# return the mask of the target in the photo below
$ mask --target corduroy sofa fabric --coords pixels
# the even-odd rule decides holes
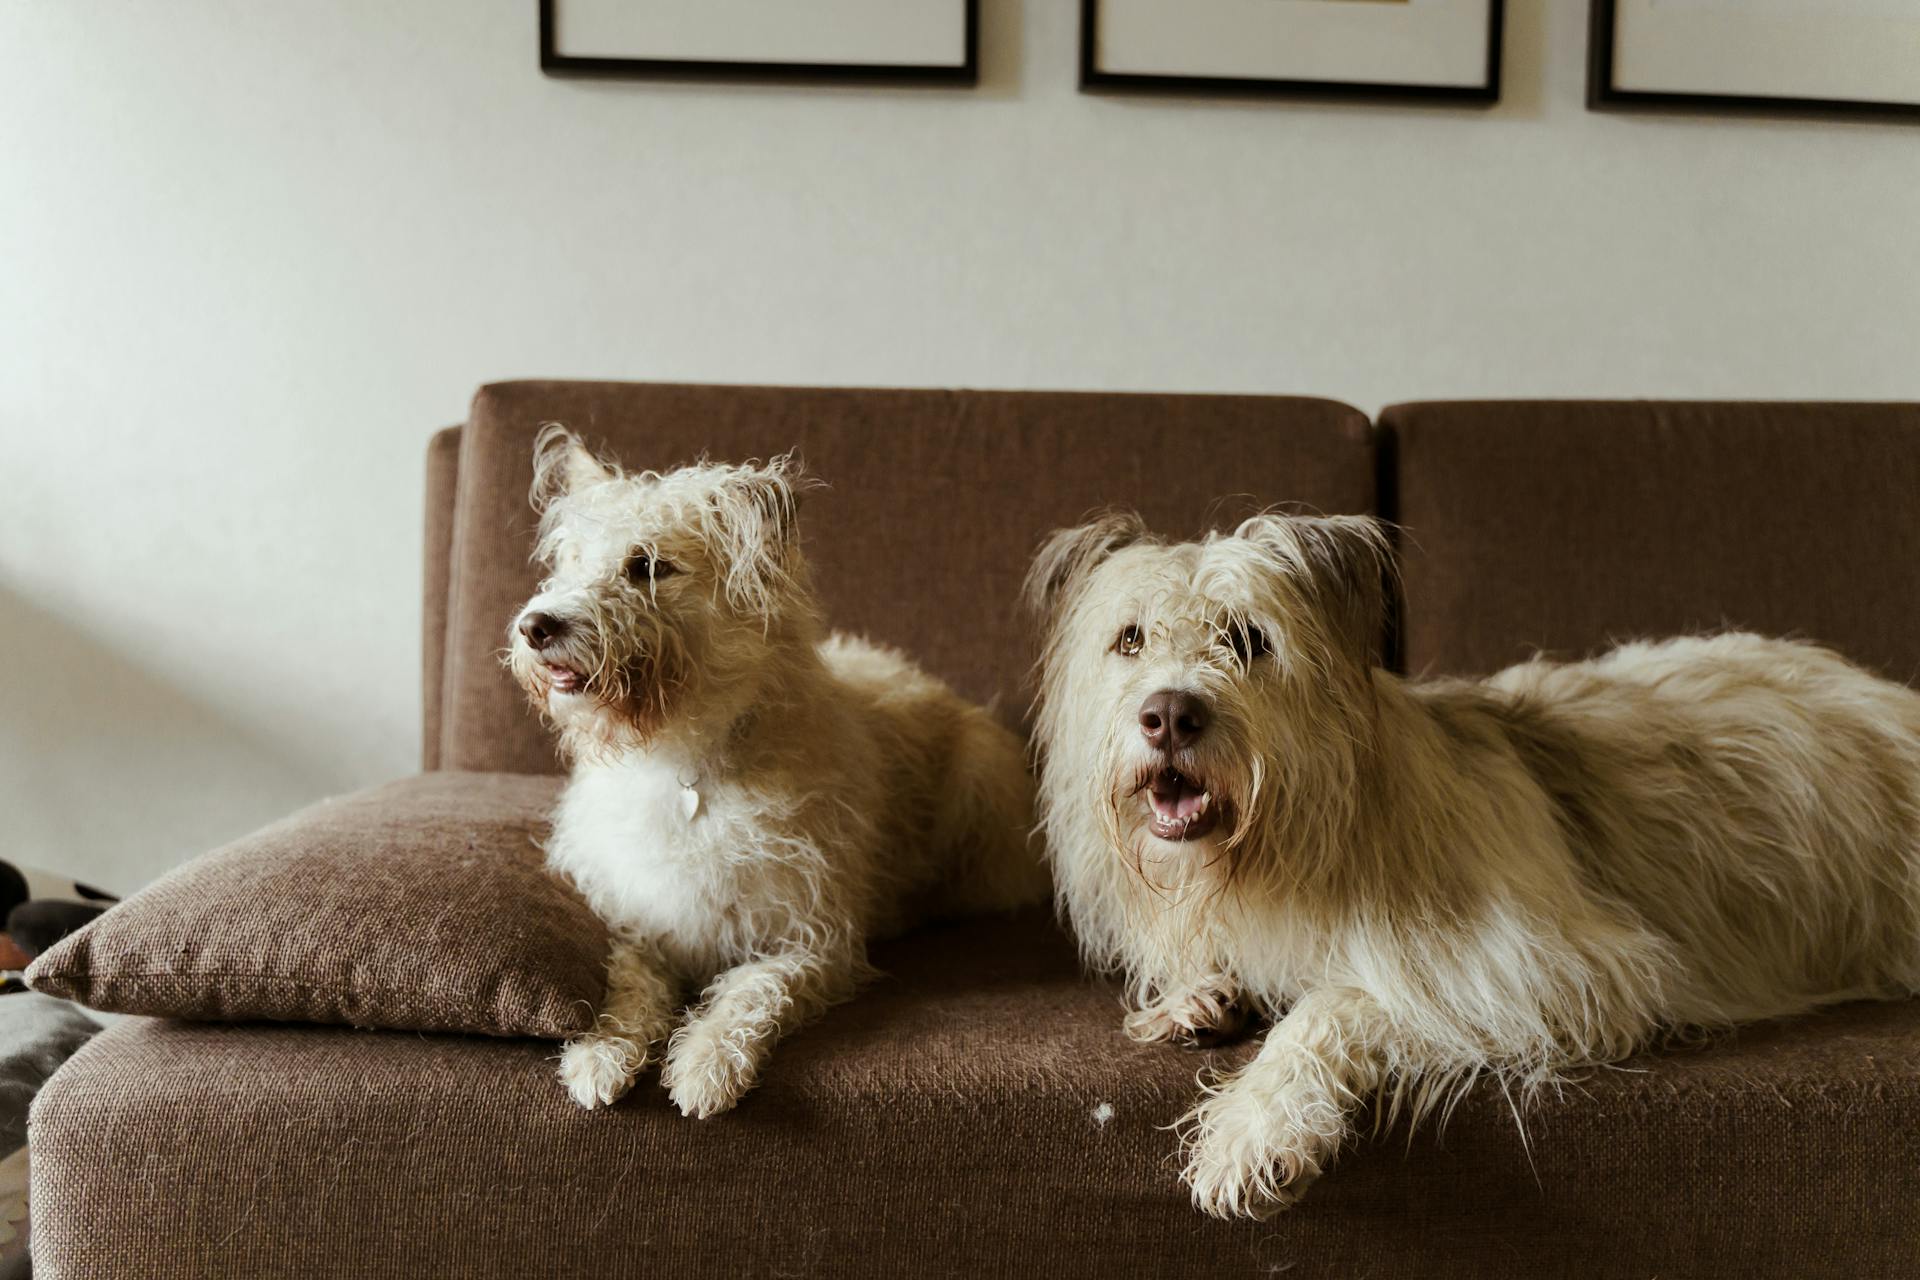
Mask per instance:
[[[1411,673],[1485,674],[1538,651],[1578,657],[1620,640],[1731,626],[1822,641],[1892,678],[1914,682],[1920,665],[1920,404],[1864,404],[1489,402],[1406,404],[1387,409],[1381,423],[1393,432],[1403,543],[1404,655]]]
[[[436,773],[322,803],[176,869],[44,953],[27,972],[33,988],[107,1011],[221,1021],[297,1021],[395,1029],[561,1038],[589,1027],[603,995],[608,932],[578,896],[545,871],[536,841],[558,788],[555,777]]]
[[[197,1280],[227,1276],[342,1277],[714,1276],[1155,1278],[1173,1276],[1665,1277],[1910,1275],[1920,1246],[1920,1021],[1911,1005],[1861,1005],[1600,1071],[1528,1111],[1526,1146],[1499,1091],[1477,1089],[1443,1133],[1363,1139],[1298,1207],[1266,1223],[1218,1222],[1195,1213],[1180,1186],[1172,1123],[1192,1101],[1200,1067],[1241,1061],[1246,1045],[1211,1055],[1126,1042],[1116,992],[1086,981],[1044,914],[938,928],[876,950],[887,978],[783,1043],[737,1111],[700,1123],[674,1113],[651,1072],[613,1109],[582,1112],[553,1079],[552,1045],[524,1041],[135,1021],[104,1032],[45,1088],[33,1113],[33,1233],[40,1280]]]
[[[1042,536],[1104,505],[1133,506],[1162,531],[1189,535],[1262,506],[1293,500],[1327,512],[1371,512],[1374,490],[1371,426],[1360,412],[1331,401],[1266,397],[813,389],[525,381],[482,388],[461,436],[440,742],[444,768],[536,772],[559,768],[551,743],[498,661],[508,624],[538,578],[528,559],[536,517],[527,504],[533,440],[543,422],[561,422],[632,469],[665,468],[706,455],[731,462],[798,448],[810,471],[830,486],[805,497],[802,536],[832,625],[903,649],[972,700],[993,701],[1011,724],[1025,714],[1034,629],[1018,603],[1022,578]]]

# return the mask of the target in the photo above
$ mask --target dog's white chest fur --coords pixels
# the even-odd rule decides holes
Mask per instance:
[[[548,846],[549,863],[577,883],[595,911],[617,931],[640,933],[661,941],[690,971],[717,959],[715,941],[726,934],[742,897],[742,880],[752,869],[727,856],[722,845],[741,804],[734,788],[704,776],[690,760],[636,753],[579,765],[560,802]]]

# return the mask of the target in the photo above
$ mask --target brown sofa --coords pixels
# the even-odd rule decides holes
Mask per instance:
[[[1204,1064],[1239,1061],[1245,1045],[1210,1054],[1131,1045],[1120,1036],[1117,992],[1078,975],[1071,946],[1041,914],[934,929],[879,949],[882,982],[786,1043],[741,1108],[712,1122],[682,1120],[649,1081],[611,1111],[580,1112],[552,1080],[552,1043],[319,1028],[128,1021],[99,1036],[48,1084],[32,1117],[32,1232],[43,1277],[696,1275],[1887,1276],[1920,1272],[1920,1004],[1859,1005],[1598,1071],[1527,1112],[1524,1142],[1507,1099],[1490,1087],[1468,1097],[1446,1130],[1363,1142],[1297,1209],[1265,1224],[1213,1222],[1187,1207],[1170,1132]],[[1156,527],[1189,532],[1273,501],[1392,516],[1403,523],[1404,603],[1388,651],[1413,672],[1482,672],[1542,647],[1580,653],[1614,636],[1734,623],[1822,638],[1898,679],[1920,674],[1920,406],[1510,403],[1397,405],[1376,424],[1339,403],[1300,399],[519,383],[483,388],[465,425],[437,435],[429,451],[424,767],[469,772],[477,794],[499,773],[553,772],[555,758],[494,659],[506,618],[529,586],[528,444],[542,420],[563,420],[634,465],[764,454],[796,445],[829,483],[803,517],[819,580],[836,623],[898,644],[1014,722],[1026,709],[1032,640],[1016,587],[1038,536],[1102,503],[1138,507]]]

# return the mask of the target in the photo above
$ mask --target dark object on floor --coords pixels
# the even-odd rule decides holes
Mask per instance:
[[[16,906],[28,900],[31,895],[27,881],[18,869],[8,863],[0,861],[0,918],[4,918]]]
[[[38,954],[104,912],[117,898],[93,887],[33,868],[34,882],[9,862],[0,861],[0,920],[5,921],[6,933],[0,936],[0,970],[23,970]],[[49,888],[56,896],[35,898],[33,885],[37,880],[44,895]],[[74,902],[69,895],[87,900]]]
[[[97,904],[48,899],[24,902],[13,908],[6,916],[6,933],[19,948],[31,959],[103,913],[108,908]]]

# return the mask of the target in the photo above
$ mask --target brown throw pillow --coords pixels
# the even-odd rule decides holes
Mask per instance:
[[[545,871],[539,846],[560,777],[436,772],[319,804],[170,872],[39,957],[26,975],[33,988],[108,1011],[203,1020],[316,1022],[405,1030],[564,1038],[589,1027],[603,995],[608,939],[603,925],[569,887]]]

